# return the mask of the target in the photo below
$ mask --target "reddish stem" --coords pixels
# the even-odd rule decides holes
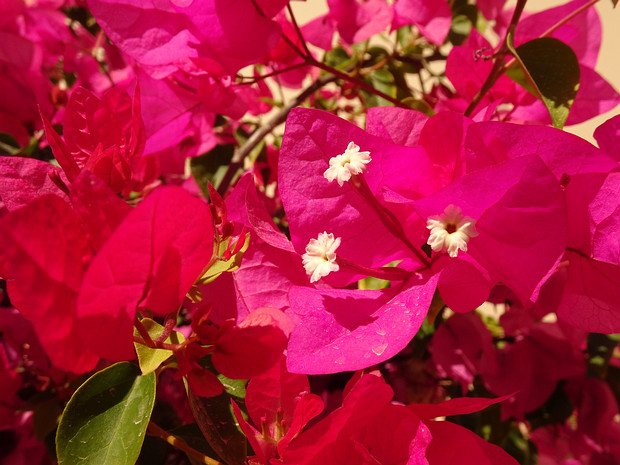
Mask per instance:
[[[351,180],[353,187],[370,205],[377,214],[381,221],[392,235],[403,242],[414,254],[422,263],[429,267],[431,267],[426,257],[408,239],[402,226],[394,214],[378,201],[369,187],[362,175],[354,175]]]
[[[504,71],[505,56],[510,53],[508,41],[514,34],[518,22],[525,6],[527,0],[518,0],[509,25],[501,45],[495,54],[494,64],[487,78],[480,89],[474,97],[464,113],[465,116],[470,116],[482,99],[494,85],[496,81],[500,78]]]
[[[164,328],[162,332],[154,341],[155,344],[164,343],[169,336],[172,332],[176,324],[176,311],[175,313],[166,317],[164,324]]]
[[[182,439],[166,431],[151,421],[147,428],[147,432],[149,435],[159,437],[174,447],[182,451],[190,457],[202,464],[211,465],[225,465],[225,464],[203,454],[190,446]]]
[[[147,330],[144,326],[136,314],[134,321],[134,326],[138,331],[142,338],[142,342],[139,343],[151,348],[156,348],[156,344],[151,337]],[[134,335],[134,341],[136,338]]]
[[[248,79],[247,81],[241,82],[240,81],[239,85],[249,85],[254,84],[266,78],[275,76],[301,67],[308,66],[308,65],[305,61],[300,63],[295,64],[288,67],[275,70],[266,74],[260,75],[256,77],[250,77],[240,76],[241,79]]]
[[[311,57],[312,55],[309,49],[301,31],[300,27],[299,27],[294,14],[291,6],[289,2],[287,5],[287,9],[291,18],[291,22],[292,22],[296,32],[304,47],[306,53],[308,57]]]
[[[390,281],[405,281],[411,277],[413,273],[404,269],[396,267],[392,267],[372,268],[364,266],[343,257],[338,256],[336,260],[339,265],[360,274]]]
[[[591,0],[591,1],[583,5],[559,21],[541,34],[538,38],[548,37],[559,28],[577,16],[596,4],[600,0]],[[514,59],[509,60],[504,67],[503,72],[507,71],[508,68],[513,65],[516,60]]]

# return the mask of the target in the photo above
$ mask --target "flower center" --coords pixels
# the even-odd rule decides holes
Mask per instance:
[[[330,182],[336,180],[340,186],[351,179],[352,176],[360,174],[366,169],[366,165],[371,161],[370,152],[366,151],[360,152],[360,147],[351,141],[348,145],[344,153],[330,158],[329,163],[329,167],[323,174],[326,179]]]
[[[448,234],[452,234],[456,232],[457,230],[458,229],[456,224],[452,223],[447,223],[445,227],[445,229]]]
[[[302,256],[302,261],[307,274],[311,276],[311,284],[326,276],[333,271],[339,271],[339,266],[336,262],[336,251],[341,242],[341,238],[335,238],[332,233],[323,232],[318,235],[317,239],[311,239],[305,249],[305,253]]]
[[[442,214],[429,217],[427,221],[427,227],[430,231],[430,235],[427,242],[435,252],[446,252],[452,257],[457,257],[459,249],[467,253],[467,245],[471,237],[477,237],[478,233],[475,228],[476,221],[471,217],[463,215],[461,208],[453,205],[448,205]]]

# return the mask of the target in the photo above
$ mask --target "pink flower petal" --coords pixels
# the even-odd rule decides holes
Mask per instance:
[[[105,358],[112,360],[125,360],[133,357],[133,344],[131,336],[135,312],[139,309],[149,309],[159,316],[175,311],[191,286],[208,262],[213,252],[213,228],[211,214],[206,204],[178,187],[163,187],[155,191],[124,219],[94,259],[85,276],[78,301],[78,314],[84,343]]]

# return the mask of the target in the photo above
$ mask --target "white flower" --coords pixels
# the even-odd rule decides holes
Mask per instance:
[[[305,249],[306,253],[302,255],[303,264],[307,274],[312,276],[310,280],[313,284],[321,278],[327,276],[330,272],[339,270],[339,265],[335,263],[336,259],[336,250],[339,246],[341,242],[341,238],[335,238],[332,233],[323,232],[319,234],[317,239],[311,239]]]
[[[461,208],[453,205],[448,205],[442,214],[429,217],[427,221],[427,228],[431,231],[430,236],[427,242],[435,252],[447,252],[452,257],[457,257],[459,249],[467,253],[467,244],[470,238],[478,236],[475,226],[476,221],[471,217],[463,215]]]
[[[347,147],[344,153],[331,158],[329,161],[330,167],[324,173],[324,177],[330,182],[336,180],[341,187],[345,181],[349,181],[352,175],[356,175],[362,173],[365,169],[367,164],[371,161],[370,152],[366,151],[360,152],[360,147],[353,142],[350,142]]]

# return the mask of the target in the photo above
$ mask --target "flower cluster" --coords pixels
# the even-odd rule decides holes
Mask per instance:
[[[0,4],[0,246],[0,461],[12,465],[118,463],[198,463],[240,465],[385,465],[389,464],[596,465],[620,463],[620,338],[620,115],[612,117],[594,131],[595,145],[562,129],[617,107],[620,95],[595,69],[601,43],[601,22],[592,2],[577,0],[544,11],[524,12],[525,0],[460,2],[437,0],[328,0],[326,13],[300,25],[297,5],[286,0],[13,0]]]

